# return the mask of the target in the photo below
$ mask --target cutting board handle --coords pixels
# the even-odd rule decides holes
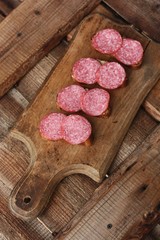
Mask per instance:
[[[42,210],[49,200],[53,191],[57,185],[63,178],[66,173],[67,176],[67,169],[64,175],[59,173],[63,172],[63,169],[53,169],[55,168],[50,169],[50,167],[47,163],[47,159],[43,159],[41,156],[37,155],[37,151],[35,145],[31,139],[22,133],[16,130],[14,130],[10,133],[11,137],[12,137],[24,143],[30,154],[30,163],[27,170],[25,174],[17,184],[14,188],[11,194],[9,204],[12,211],[16,216],[24,220],[31,220],[38,216]],[[38,158],[41,161],[37,161]]]
[[[61,180],[60,178],[56,176],[54,172],[50,173],[44,174],[40,171],[38,175],[37,169],[38,167],[36,163],[32,166],[32,167],[29,172],[26,173],[25,177],[22,178],[20,182],[16,185],[11,194],[10,201],[10,207],[13,213],[18,217],[24,220],[31,220],[38,216],[43,209],[46,205],[55,188],[60,181]],[[36,169],[36,173],[35,175],[35,171]]]
[[[50,161],[46,158],[44,158],[39,154],[38,156],[37,153],[36,148],[34,144],[31,139],[23,134],[16,130],[10,133],[11,136],[24,143],[30,153],[30,163],[28,168],[25,174],[17,184],[14,188],[11,194],[10,199],[9,205],[12,212],[18,217],[24,220],[31,220],[35,218],[40,214],[47,204],[51,197],[54,190],[58,184],[64,177],[77,173],[81,173],[87,175],[97,182],[101,180],[99,173],[96,169],[88,165],[80,163],[74,163],[74,159],[69,164],[66,160],[61,166],[60,163],[57,167],[50,165]],[[54,159],[52,159],[52,160],[54,164]]]
[[[58,184],[64,177],[77,173],[81,173],[87,175],[98,182],[100,182],[100,176],[96,177],[98,173],[96,170],[91,167],[84,164],[73,164],[68,166],[64,166],[64,169],[54,170],[56,171],[48,172],[43,174],[42,170],[43,168],[42,166],[38,166],[36,161],[29,171],[27,171],[25,176],[20,180],[13,190],[10,197],[10,201],[9,205],[12,212],[16,216],[24,220],[32,220],[38,216],[43,210],[49,201],[52,194]]]

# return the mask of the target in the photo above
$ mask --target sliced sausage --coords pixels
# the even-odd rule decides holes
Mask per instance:
[[[41,136],[49,140],[56,140],[63,139],[62,122],[67,117],[63,114],[59,113],[51,113],[43,118],[40,123],[39,130],[41,134]]]
[[[57,105],[62,109],[68,112],[76,112],[80,110],[81,108],[81,99],[82,95],[85,91],[84,88],[78,85],[71,85],[67,87],[62,89],[58,94],[57,97]]]
[[[143,48],[140,42],[132,39],[126,38],[124,38],[123,41],[121,48],[114,54],[115,58],[119,61],[125,64],[126,65],[139,65],[141,63],[143,55]]]
[[[122,38],[118,31],[117,31],[113,29],[105,29],[101,30],[94,35],[92,39],[92,46],[98,51],[104,54],[112,54],[119,50],[122,45]]]
[[[82,98],[81,103],[81,107],[83,111],[87,114],[91,116],[96,116],[105,115],[106,112],[109,106],[110,97],[109,93],[105,90],[97,88],[95,88],[90,90],[89,90],[85,92]]]
[[[64,119],[62,124],[63,132],[63,137],[68,143],[73,144],[79,144],[83,143],[89,139],[92,130],[91,125],[88,121],[88,120],[83,117],[79,115],[69,115]]]
[[[113,62],[108,62],[101,66],[97,72],[96,76],[98,84],[102,87],[108,89],[115,89],[121,86],[122,86],[126,79],[126,74],[124,69],[119,63]]]
[[[76,81],[87,84],[94,84],[96,81],[96,73],[100,66],[101,66],[100,62],[94,59],[90,58],[82,58],[76,62],[73,67],[72,72],[72,76]]]

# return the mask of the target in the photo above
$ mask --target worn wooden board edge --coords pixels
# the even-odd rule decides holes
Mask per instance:
[[[16,129],[18,126],[18,131],[21,131],[21,126],[23,130],[27,131],[26,126],[24,129],[24,124],[26,121],[26,113],[24,113],[22,118],[18,124],[17,123]],[[13,207],[15,203],[16,196],[16,194],[19,189],[17,190],[15,189],[13,194],[12,195],[11,199],[12,209],[14,212]],[[40,211],[37,206],[37,209],[36,211],[34,204],[32,207],[34,210],[33,209],[33,214],[31,217],[31,210],[29,212],[31,218],[36,215],[39,210],[40,213]],[[81,173],[85,173],[86,175],[86,168],[85,168],[80,165],[80,169],[79,172]],[[100,171],[104,171],[100,173],[101,175],[101,180],[103,176],[104,177],[106,169],[106,168],[102,170],[103,165],[102,167],[101,165]],[[66,175],[77,172],[78,174],[78,169],[73,170],[73,167],[70,171],[68,167],[68,174]],[[32,111],[34,107],[34,104],[37,106],[36,103],[40,101],[36,100],[34,103],[30,109],[30,112],[32,112],[32,118],[33,116],[33,112],[35,111]],[[23,216],[25,215],[24,219],[25,218],[29,218],[29,216],[26,210],[27,206],[25,206],[25,214],[23,211]],[[33,201],[31,202],[40,206],[40,210],[42,208],[44,203],[39,199],[40,203],[39,205]],[[48,194],[54,186],[48,185],[48,189],[46,189],[47,193]],[[19,194],[19,197],[17,197],[18,201],[18,204],[21,204],[21,200],[19,199],[23,199]],[[30,174],[25,180],[25,183],[22,184],[26,184],[27,184],[26,179],[29,180],[30,182],[29,177],[30,175],[31,177],[31,171]],[[25,190],[26,189],[28,189],[28,187],[24,189],[24,185],[22,186],[21,184],[21,189],[23,188],[23,195]],[[47,88],[45,86],[45,92],[48,87],[52,89],[51,86],[49,87],[49,83],[47,83]],[[120,146],[120,141],[116,140],[119,142],[118,146],[116,143],[116,149]],[[17,211],[18,210],[17,206],[15,206],[15,215]],[[34,169],[32,166],[32,171],[34,171],[36,165],[35,163]],[[42,99],[42,93],[38,96]],[[123,136],[120,136],[121,140],[123,139],[124,135],[123,133]],[[113,159],[113,155],[110,159],[109,163],[111,163],[111,159]],[[95,14],[94,16],[99,17],[100,15]],[[143,89],[143,94],[145,93],[146,89]],[[129,127],[129,123],[127,121],[127,128]],[[32,205],[28,205],[29,209],[31,209],[31,206]],[[148,46],[150,46],[150,43],[147,47],[147,53],[148,51]],[[63,65],[63,61],[65,60],[62,60],[61,65]],[[141,100],[142,102],[142,95],[139,100]],[[37,194],[36,198],[38,198],[38,191]],[[47,97],[49,97],[49,95],[47,92]],[[114,156],[116,153],[116,151],[114,151]],[[53,179],[53,172],[52,174],[52,181]],[[103,19],[105,18],[101,16],[102,20]],[[157,75],[155,79],[156,81],[157,79]],[[136,107],[136,110],[138,110],[138,107]],[[91,176],[91,173],[89,173],[89,176]],[[138,104],[140,104],[140,103],[138,100]],[[130,115],[133,117],[133,114]],[[22,121],[25,119],[25,122]],[[151,44],[151,48],[153,47]],[[23,206],[24,208],[24,204],[23,202]],[[35,180],[32,181],[35,182]],[[156,47],[158,46],[153,46]],[[57,77],[56,74],[55,76]],[[153,80],[152,83],[153,85]],[[108,164],[107,167],[108,169]],[[57,181],[58,177],[56,180]],[[19,215],[20,217],[20,212]],[[65,162],[64,160],[63,162]],[[51,184],[51,180],[50,183]],[[38,184],[37,182],[36,184]],[[126,26],[125,27],[126,29]],[[37,124],[36,125],[37,127]],[[32,133],[33,135],[33,132]],[[41,162],[42,164],[42,161]],[[96,181],[96,178],[95,179]],[[53,181],[52,182],[53,184]],[[42,192],[42,189],[41,190]],[[22,214],[21,215],[22,217]]]
[[[143,106],[145,109],[155,120],[160,122],[160,85],[160,78],[158,82],[149,93],[145,99],[143,103]],[[94,10],[92,12],[99,13],[110,19],[112,19],[117,22],[125,24],[126,22],[120,17],[122,16],[115,16],[114,13],[113,13],[106,8],[107,4],[103,4],[103,5],[104,6],[100,5]],[[77,26],[69,33],[68,33],[66,38],[69,43],[76,34],[78,30],[78,26]],[[135,30],[137,30],[136,28]]]
[[[156,120],[159,122],[160,122],[160,78],[159,81],[157,83],[150,92],[147,97],[143,103],[143,106],[148,113]]]
[[[117,170],[115,170],[111,176],[103,181],[101,185],[96,189],[91,198],[77,214],[71,220],[57,235],[55,239],[60,239],[58,240],[66,239],[68,240],[67,236],[74,230],[75,239],[77,239],[76,236],[75,228],[81,221],[94,207],[101,200],[108,194],[112,200],[112,197],[109,193],[114,186],[129,173],[131,175],[130,178],[132,178],[132,171],[136,171],[140,168],[146,168],[142,166],[146,161],[148,155],[153,153],[153,159],[148,158],[148,161],[152,161],[156,157],[160,150],[160,124],[157,128],[156,126],[153,131],[137,149],[119,166]],[[149,206],[141,206],[141,208],[147,209],[142,216],[142,220],[137,223],[134,223],[130,229],[125,236],[123,236],[122,240],[134,239],[139,240],[148,234],[160,221],[160,201],[156,201],[154,206],[147,207]],[[110,202],[114,203],[114,199],[113,201]],[[159,188],[160,191],[160,185]]]
[[[14,71],[11,72],[11,75],[8,75],[7,79],[0,78],[0,97],[2,97],[18,80],[22,77],[43,57],[54,47],[58,44],[67,33],[85,17],[93,8],[97,6],[100,1],[99,0],[95,0],[88,3],[86,0],[86,3],[82,5],[80,0],[79,5],[79,9],[77,6],[77,12],[72,12],[71,17],[70,15],[69,19],[67,23],[64,19],[63,25],[57,26],[57,31],[49,38],[51,39],[45,39],[45,40],[40,46],[38,45],[33,51],[32,55],[28,55],[21,63],[22,64],[17,64],[17,66]],[[23,2],[22,3],[8,15],[0,25],[0,31],[3,31],[2,36],[5,28],[10,27],[11,22],[13,26],[13,21],[16,21],[16,15],[21,14],[24,10],[26,15],[26,9],[28,9],[30,13],[30,8],[34,9],[34,4],[36,9],[37,5],[36,1],[34,3],[29,0],[27,0]],[[16,37],[21,38],[22,32],[21,32],[23,24],[27,24],[25,23],[21,23],[19,27],[21,29],[14,29],[14,32],[12,32],[13,37],[15,40],[15,47],[17,43],[16,39],[18,38]],[[37,18],[43,20],[43,16],[36,11],[32,11],[39,17]],[[43,36],[46,36],[45,35],[44,31],[48,29],[42,29],[38,28],[41,34],[43,32]],[[23,40],[19,40],[19,42],[23,43]],[[28,18],[30,18],[30,14],[29,14],[28,13]],[[20,31],[21,35],[17,35]],[[8,49],[7,51],[6,55],[7,53],[8,55]],[[71,0],[71,4],[73,3]],[[15,35],[14,37],[14,33],[15,31]],[[34,21],[33,24],[35,24]],[[14,47],[13,45],[12,48]]]

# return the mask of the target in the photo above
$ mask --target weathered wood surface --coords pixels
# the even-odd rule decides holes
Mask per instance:
[[[75,175],[65,178],[58,187],[47,209],[41,215],[39,220],[44,224],[46,224],[50,229],[44,227],[40,233],[40,235],[44,236],[43,239],[50,239],[45,237],[48,235],[53,239],[50,234],[51,230],[54,236],[64,227],[83,206],[84,204],[92,195],[97,186],[91,179],[82,175]],[[59,58],[62,57],[68,46],[63,42],[56,48],[25,76],[14,89],[3,97],[0,101],[0,108],[1,112],[0,123],[0,128],[1,141],[7,133],[14,124],[19,117],[23,110],[34,97],[47,76]],[[135,119],[124,140],[120,150],[110,170],[110,173],[129,155],[133,152],[136,148],[153,130],[157,124],[154,120],[141,109]],[[1,195],[5,195],[6,189],[11,186],[11,189],[24,173],[29,161],[29,157],[25,156],[24,158],[19,157],[24,154],[23,148],[20,148],[15,144],[12,150],[7,149],[7,143],[5,143],[3,147],[3,155],[0,156],[1,166],[1,181],[4,188]],[[2,206],[0,212],[4,211],[3,217],[0,221],[0,226],[4,226],[0,230],[2,238],[12,239],[11,234],[16,236],[17,232],[21,231],[21,239],[35,239],[37,237],[32,233],[40,230],[35,227],[40,225],[36,220],[34,225],[26,223],[16,219],[8,210],[8,202],[9,194],[6,195],[6,200]],[[144,240],[157,240],[160,236],[158,228],[156,229]],[[4,219],[9,219],[8,224],[4,225]],[[15,153],[19,159],[19,162],[14,157]],[[28,238],[26,236],[28,230]]]
[[[67,1],[49,0],[26,0],[22,3],[4,19],[0,25],[0,67],[1,71],[0,80],[0,98],[5,93],[32,67],[46,54],[56,45],[57,45],[64,36],[86,15],[99,3],[99,0],[90,1],[88,0],[79,0],[75,1],[71,0]]]
[[[160,79],[148,95],[143,104],[143,105],[147,112],[151,114],[151,116],[153,116],[156,120],[160,122]]]
[[[25,176],[21,180],[17,185],[14,190],[11,197],[10,206],[14,214],[23,219],[31,219],[37,216],[42,210],[48,201],[53,190],[64,177],[76,173],[81,173],[85,174],[98,182],[102,180],[106,173],[128,129],[130,124],[134,117],[144,98],[159,78],[160,77],[159,64],[160,49],[157,44],[150,43],[140,35],[135,32],[130,27],[122,25],[117,25],[98,14],[94,14],[86,19],[82,24],[77,34],[68,51],[51,76],[42,90],[28,110],[24,113],[14,129],[11,133],[11,136],[16,138],[23,142],[27,147],[30,154],[31,162]],[[126,69],[129,81],[126,88],[116,90],[111,93],[111,101],[112,113],[109,119],[101,118],[94,118],[90,117],[89,119],[93,127],[94,142],[92,147],[87,148],[83,146],[72,146],[60,141],[55,142],[47,141],[41,137],[38,128],[39,123],[42,117],[50,112],[57,111],[56,102],[56,97],[61,88],[73,83],[71,76],[71,70],[75,61],[81,57],[90,56],[96,58],[108,60],[108,57],[102,56],[93,49],[90,44],[90,40],[96,31],[105,27],[112,27],[118,29],[122,35],[132,36],[142,42],[144,49],[147,47],[144,56],[142,67],[136,70]],[[152,58],[153,52],[157,52],[157,58]]]
[[[160,21],[160,4],[159,0],[151,0],[153,1],[145,0],[144,1],[138,0],[137,1],[131,0],[130,1],[124,0],[115,1],[109,0],[103,0],[103,2],[107,3],[107,4],[126,20],[142,31],[146,32],[149,36],[151,38],[159,42],[160,42],[160,33],[159,29]]]
[[[141,240],[160,220],[160,145],[160,124],[151,135],[146,140],[120,167],[112,176],[105,180],[95,192],[92,197],[78,214],[71,221],[55,239],[75,240],[77,239],[112,240],[125,240],[132,239]]]
[[[160,79],[158,82],[153,88],[150,92],[145,99],[145,100],[143,103],[143,105],[146,111],[154,118],[158,121],[160,121]],[[125,24],[126,23],[122,19],[115,15],[110,11],[106,8],[101,5],[100,5],[92,12],[97,12],[104,15],[105,16],[110,19],[116,21],[116,22]],[[66,38],[68,42],[70,42],[78,30],[78,26],[77,26],[69,33],[68,33]]]

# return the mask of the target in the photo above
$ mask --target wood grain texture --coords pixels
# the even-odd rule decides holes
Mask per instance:
[[[71,239],[75,240],[79,239],[110,240],[123,240],[134,239],[138,240],[143,238],[154,226],[155,224],[159,222],[160,216],[160,187],[159,183],[160,179],[160,125],[155,130],[143,143],[120,167],[112,176],[105,180],[95,192],[90,200],[71,222],[63,230],[57,237],[56,239],[63,239],[67,240]]]
[[[92,1],[86,0],[81,0],[75,1],[71,0],[67,1],[49,0],[34,1],[30,0],[24,0],[15,10],[10,13],[0,25],[0,67],[1,71],[0,80],[0,98],[5,93],[32,67],[47,53],[56,45],[57,45],[64,36],[86,15],[100,2],[97,0]]]
[[[107,4],[126,20],[130,23],[134,25],[135,27],[148,34],[150,38],[160,42],[160,34],[159,30],[160,18],[160,5],[159,0],[153,0],[151,1],[147,0],[143,1],[139,0],[136,1],[132,0],[129,1],[125,0],[114,1],[110,0],[103,0],[103,2],[107,3]],[[126,11],[123,10],[126,9]]]
[[[48,200],[53,190],[56,186],[64,177],[74,173],[82,173],[87,175],[96,181],[101,181],[105,175],[127,131],[129,126],[145,96],[158,79],[159,75],[159,64],[158,57],[153,59],[152,54],[155,51],[160,54],[158,45],[151,43],[147,46],[148,41],[128,26],[118,25],[110,21],[98,14],[95,14],[87,18],[81,26],[77,35],[70,48],[51,76],[47,83],[36,99],[30,107],[27,112],[25,112],[13,131],[11,133],[12,136],[24,142],[28,148],[31,156],[31,162],[25,176],[17,185],[12,194],[10,205],[13,212],[24,219],[32,219],[40,213]],[[111,93],[112,100],[111,104],[113,108],[111,116],[109,119],[88,118],[92,124],[94,135],[94,142],[92,147],[86,148],[83,146],[70,146],[63,142],[54,142],[43,140],[40,136],[38,129],[39,122],[42,117],[52,111],[57,111],[56,104],[56,95],[61,88],[72,83],[71,74],[71,70],[74,62],[81,57],[89,56],[101,59],[101,55],[91,48],[90,44],[90,40],[97,30],[106,27],[113,27],[119,30],[123,35],[132,36],[142,42],[144,49],[147,47],[145,53],[142,67],[134,71],[129,68],[127,70],[129,81],[128,86],[122,89],[116,90]],[[26,205],[25,201],[26,199],[30,201]],[[105,60],[109,59],[106,55]],[[38,187],[40,184],[41,188]]]
[[[144,102],[143,101],[143,105],[145,109],[152,117],[158,121],[160,121],[160,79],[158,82],[153,88],[147,96]],[[116,22],[125,24],[125,22],[120,16],[116,16],[112,11],[111,13],[111,9],[106,8],[107,5],[105,5],[105,7],[101,5],[100,4],[97,8],[92,11],[92,12],[96,12],[102,14],[106,17]],[[69,43],[75,35],[78,29],[78,26],[77,26],[69,33],[68,33],[66,38]]]
[[[143,104],[144,107],[151,115],[152,116],[158,121],[160,122],[160,79],[151,91],[145,100]]]

